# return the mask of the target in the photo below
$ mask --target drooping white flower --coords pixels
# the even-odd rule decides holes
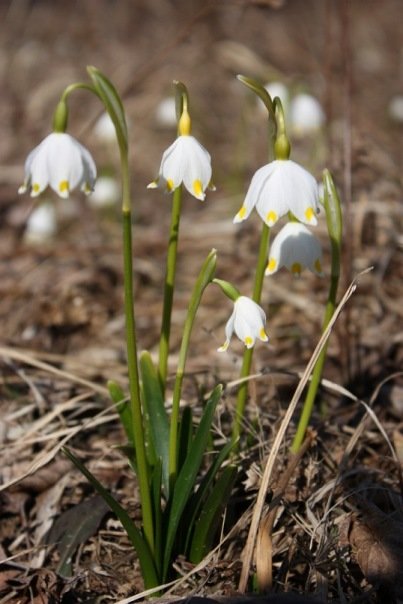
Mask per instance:
[[[96,168],[93,158],[86,148],[82,146],[79,142],[67,133],[55,132],[49,135],[35,148],[28,155],[25,165],[25,177],[23,185],[19,189],[18,193],[24,193],[31,187],[31,197],[37,197],[48,185],[62,198],[68,198],[70,191],[79,186],[87,195],[93,190],[96,178]]]
[[[394,121],[398,123],[403,123],[403,95],[394,95],[390,100],[388,105],[388,109],[389,117]]]
[[[294,135],[301,136],[314,133],[320,129],[324,123],[325,119],[325,115],[321,105],[316,98],[309,94],[302,93],[295,96],[291,101],[289,111],[289,118],[291,130]]]
[[[322,252],[320,243],[316,237],[303,224],[296,222],[288,222],[279,232],[276,236],[271,246],[270,250],[268,263],[265,274],[270,275],[274,273],[283,266],[290,270],[295,276],[299,276],[305,267],[322,277]]]
[[[245,296],[239,296],[234,303],[234,308],[225,328],[226,342],[217,350],[220,352],[227,351],[234,330],[237,336],[245,345],[248,349],[252,348],[257,337],[264,342],[268,342],[268,337],[265,331],[266,315],[262,308],[251,299]]]
[[[274,225],[279,218],[290,212],[300,221],[306,224],[317,225],[316,214],[319,210],[319,197],[317,181],[310,173],[294,161],[288,160],[275,160],[259,169],[254,175],[241,208],[234,219],[234,223],[238,223],[248,218],[254,207],[264,221],[270,227]]]
[[[201,200],[205,200],[205,191],[208,187],[214,189],[211,183],[212,170],[211,165],[211,158],[208,152],[197,140],[193,135],[181,135],[175,141],[164,153],[162,159],[159,171],[159,175],[157,179],[148,185],[148,188],[156,188],[161,180],[162,180],[167,191],[170,192],[176,189],[182,182],[191,195]]]

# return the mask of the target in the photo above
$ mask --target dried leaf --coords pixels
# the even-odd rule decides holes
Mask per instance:
[[[84,542],[95,533],[100,523],[109,510],[109,508],[101,497],[97,495],[69,509],[60,516],[54,524],[46,541],[49,544],[56,543],[60,556],[60,561],[57,570],[59,574],[66,577],[72,575],[72,569],[71,565],[73,556],[78,546]]]
[[[393,585],[396,592],[403,593],[403,553],[402,549],[403,535],[403,522],[379,511],[371,510],[363,519],[352,516],[348,538],[356,560],[366,578],[374,585],[384,584]]]

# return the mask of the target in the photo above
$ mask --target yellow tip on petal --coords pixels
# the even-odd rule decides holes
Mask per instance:
[[[173,191],[175,187],[174,188],[174,183],[172,179],[167,179],[166,183],[166,187],[169,193]]]
[[[153,181],[147,185],[148,190],[149,189],[153,189],[158,188],[158,180],[155,180]]]
[[[229,340],[226,340],[224,344],[216,350],[219,352],[223,352],[227,351],[227,350],[229,346]]]
[[[305,217],[308,223],[312,222],[315,217],[315,213],[312,207],[308,207],[305,211]]]
[[[195,196],[200,199],[204,200],[205,196],[203,190],[202,182],[198,179],[196,179],[193,183],[193,191]]]
[[[36,183],[33,183],[31,189],[31,196],[34,197],[38,196],[40,194],[41,190],[40,185]]]
[[[266,221],[268,225],[269,226],[273,226],[278,219],[278,216],[276,212],[272,210],[271,210],[267,213],[266,217]]]
[[[60,195],[65,196],[67,197],[69,193],[69,182],[66,180],[59,182],[59,191]]]
[[[246,207],[244,206],[242,206],[236,215],[234,219],[234,222],[239,222],[245,219],[246,213]]]
[[[265,272],[267,273],[265,274],[271,274],[276,271],[277,266],[277,262],[275,258],[270,258]]]
[[[317,272],[317,273],[321,274],[322,272],[322,268],[321,261],[318,259],[317,259],[314,264],[314,267]]]
[[[302,267],[300,263],[296,262],[292,264],[291,269],[292,274],[293,274],[296,276],[300,276],[302,269]]]
[[[261,328],[259,332],[259,337],[262,341],[266,342],[268,341],[268,337],[264,329],[265,328]]]
[[[244,339],[244,342],[246,346],[248,349],[252,347],[254,342],[252,337],[248,336],[247,335]]]

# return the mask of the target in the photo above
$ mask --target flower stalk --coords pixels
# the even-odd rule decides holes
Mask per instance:
[[[341,205],[339,197],[331,175],[329,171],[325,170],[323,174],[324,192],[324,204],[328,231],[331,244],[331,269],[330,284],[323,322],[322,329],[323,334],[333,316],[336,306],[336,299],[340,273],[341,259],[342,223]],[[321,352],[315,364],[294,439],[291,448],[292,453],[297,454],[303,442],[305,435],[312,413],[317,393],[320,383],[327,352],[327,342]]]

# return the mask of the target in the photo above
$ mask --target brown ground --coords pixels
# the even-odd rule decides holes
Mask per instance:
[[[126,462],[114,446],[123,438],[114,413],[99,415],[109,403],[104,387],[110,377],[125,385],[120,224],[118,209],[97,213],[77,194],[68,203],[49,195],[59,210],[59,234],[54,240],[33,247],[22,236],[33,201],[17,195],[27,152],[48,133],[54,105],[65,85],[86,79],[85,65],[93,64],[110,77],[123,96],[131,128],[136,298],[139,347],[156,352],[170,199],[144,187],[155,177],[161,154],[174,138],[174,129],[161,127],[154,120],[159,100],[172,93],[171,80],[183,80],[190,92],[194,132],[212,154],[216,193],[209,193],[204,205],[185,195],[170,370],[174,374],[182,324],[193,278],[211,247],[218,248],[218,276],[232,281],[246,295],[250,294],[260,226],[256,214],[239,228],[231,224],[254,171],[266,161],[265,115],[256,111],[253,96],[234,78],[238,72],[267,81],[280,78],[294,90],[307,89],[318,97],[327,111],[327,128],[321,136],[294,141],[292,158],[308,166],[319,179],[325,166],[331,169],[343,197],[346,229],[342,290],[359,271],[372,266],[344,311],[331,338],[321,400],[324,412],[313,417],[317,436],[289,484],[273,529],[273,589],[317,594],[327,601],[393,602],[402,596],[400,465],[402,461],[402,304],[402,126],[391,122],[387,110],[390,99],[403,89],[401,0],[221,0],[201,2],[194,0],[88,0],[81,2],[1,1],[0,204],[0,289],[1,344],[0,461],[2,488],[0,537],[0,602],[74,602],[117,601],[142,590],[134,557],[118,524],[97,501],[90,503],[96,521],[91,534],[74,552],[69,580],[57,575],[60,551],[43,548],[45,535],[66,511],[93,496],[87,484],[57,451],[63,438],[135,514],[138,507]],[[319,337],[327,283],[307,274],[296,282],[285,271],[265,281],[263,303],[269,314],[270,345],[257,345],[254,369],[264,375],[253,383],[250,410],[259,415],[258,446],[243,455],[250,480],[260,472],[293,391]],[[202,390],[237,378],[243,351],[236,341],[226,355],[216,354],[230,307],[212,286],[206,293],[193,334],[184,393],[188,402],[196,407]],[[236,589],[250,515],[246,514],[238,529],[205,568],[177,587],[176,593],[230,594]],[[116,151],[98,143],[92,129],[100,110],[99,103],[79,92],[71,104],[70,131],[90,148],[100,170],[118,171]],[[340,390],[341,386],[372,406],[379,423],[363,420],[365,408]],[[220,410],[222,417],[233,409],[234,389],[229,389]],[[279,454],[272,490],[286,462],[286,446]],[[349,440],[358,437],[340,473],[338,467]],[[328,251],[323,220],[319,227],[328,268]],[[183,572],[190,569],[184,560],[178,564]],[[256,494],[256,485],[241,498]]]

